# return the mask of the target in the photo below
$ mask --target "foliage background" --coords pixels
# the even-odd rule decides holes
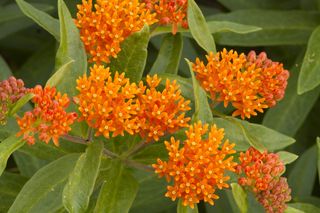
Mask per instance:
[[[316,139],[319,135],[320,121],[319,117],[320,113],[319,86],[310,90],[302,95],[297,94],[298,80],[303,60],[309,60],[305,56],[307,48],[313,48],[318,55],[313,60],[317,60],[308,77],[317,79],[320,71],[320,56],[316,50],[320,48],[320,33],[314,35],[317,39],[311,41],[310,36],[320,24],[320,0],[224,0],[214,1],[203,0],[197,1],[208,21],[227,21],[259,27],[260,31],[248,32],[242,34],[231,32],[226,25],[224,30],[214,33],[214,37],[218,51],[225,47],[246,53],[253,49],[258,52],[265,51],[272,60],[282,62],[291,75],[285,97],[275,108],[270,109],[265,113],[253,118],[250,122],[262,124],[296,139],[296,143],[285,149],[299,156],[299,159],[287,167],[286,175],[289,179],[289,184],[292,189],[293,201],[299,203],[291,205],[306,212],[315,211],[305,203],[309,203],[320,208],[320,195],[319,174],[317,170],[317,158],[319,162],[319,148],[316,144]],[[52,36],[23,14],[13,0],[0,0],[0,7],[0,60],[0,78],[4,78],[6,72],[10,71],[17,77],[23,79],[29,88],[37,84],[44,85],[54,69],[56,51],[59,45]],[[74,147],[64,143],[60,149],[43,144],[39,144],[32,148],[24,147],[15,153],[9,160],[6,171],[0,178],[0,212],[6,212],[9,208],[25,182],[39,169],[66,153],[83,152],[85,148],[81,145]],[[165,189],[165,182],[151,176],[150,178],[138,178],[141,185],[139,192],[134,202],[131,212],[175,212],[176,204],[163,196]],[[239,212],[229,191],[223,194],[213,207],[202,204],[198,207],[201,212]],[[181,59],[185,58],[194,61],[197,56],[202,56],[206,53],[199,47],[193,39],[187,36],[183,38],[183,47]],[[148,56],[145,74],[148,73],[157,57],[163,37],[162,35],[152,38],[148,46]],[[30,0],[29,3],[35,4],[39,8],[57,18],[57,0]],[[63,212],[63,208],[60,200],[54,198],[63,189],[58,187],[52,195],[51,199],[44,212]],[[185,60],[180,60],[179,75],[183,77],[191,77]],[[5,139],[16,126],[13,121],[7,129],[0,129],[0,140]],[[74,18],[78,1],[66,0],[70,12]],[[68,172],[68,163],[63,163],[64,170],[59,172],[64,174],[66,179]],[[257,212],[254,200],[250,211]],[[141,172],[135,174],[136,177],[145,177]],[[228,110],[221,106],[220,110],[228,114]]]

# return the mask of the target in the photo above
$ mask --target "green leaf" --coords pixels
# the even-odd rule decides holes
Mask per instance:
[[[231,10],[235,10],[252,9],[256,8],[273,9],[279,9],[277,10],[286,9],[295,9],[299,7],[299,0],[280,0],[282,1],[274,0],[258,0],[260,1],[252,0],[219,0],[217,1],[226,7]]]
[[[4,140],[0,143],[0,175],[2,174],[6,167],[7,163],[7,162],[11,154],[22,146],[24,145],[21,138],[19,138],[14,135],[11,136]]]
[[[0,71],[1,69],[0,76],[0,81],[8,79],[11,75],[12,75],[11,70],[7,64],[1,56],[0,54]]]
[[[12,206],[9,209],[8,213],[25,212],[41,213],[46,212],[55,212],[62,208],[62,191],[66,181],[70,173],[73,169],[78,158],[79,158],[79,154],[71,154],[63,157],[49,164],[38,171],[24,186],[18,195]]]
[[[289,164],[293,162],[297,159],[298,159],[299,156],[289,152],[285,151],[280,151],[276,153],[279,155],[279,156],[281,160],[284,164]]]
[[[83,44],[80,38],[79,32],[63,0],[58,0],[58,11],[60,23],[60,39],[61,39],[59,48],[57,52],[56,59],[56,70],[59,70],[63,65],[67,64],[70,60],[74,60],[74,63],[70,67],[70,74],[66,75],[60,82],[57,86],[58,90],[64,93],[68,93],[69,96],[75,96],[77,92],[76,91],[76,79],[86,73],[87,67],[87,59]]]
[[[247,194],[246,193],[240,185],[236,183],[231,183],[231,185],[233,197],[234,198],[237,205],[240,210],[241,213],[245,213],[248,212]]]
[[[116,213],[124,213],[128,212],[134,200],[138,190],[138,184],[137,182],[128,171],[126,171],[122,163],[118,161],[114,161],[112,164],[111,169],[109,169],[102,186],[100,192],[96,206],[94,210],[95,213],[105,212]]]
[[[210,33],[212,34],[220,32],[233,32],[239,34],[245,34],[255,32],[261,30],[262,30],[262,28],[257,26],[241,24],[235,22],[225,21],[208,21],[207,23]],[[167,33],[171,33],[173,27],[169,26],[159,26],[152,32],[151,37],[161,34]],[[178,28],[178,32],[182,32],[185,36],[192,37],[192,35],[190,34],[188,29],[180,28]]]
[[[15,114],[25,105],[34,97],[34,94],[32,93],[28,93],[22,97],[15,103],[10,111],[9,115],[12,116]]]
[[[307,203],[290,203],[289,206],[299,210],[301,210],[301,212],[308,213],[313,213],[320,212],[320,208],[317,207],[311,204]]]
[[[318,151],[317,162],[318,168],[318,172],[319,182],[320,180],[320,139],[318,136],[317,138],[317,143]]]
[[[117,57],[112,59],[110,65],[112,71],[125,72],[127,78],[128,78],[133,82],[138,82],[141,80],[146,63],[147,55],[147,50],[149,39],[149,28],[146,24],[142,30],[133,34],[127,38],[121,45],[121,50]]]
[[[194,120],[201,120],[201,121],[206,123],[210,123],[213,121],[213,117],[210,106],[208,102],[208,100],[206,92],[202,89],[194,75],[192,67],[192,63],[186,59],[186,60],[189,65],[190,73],[192,77],[193,87],[194,91],[195,109],[194,116]]]
[[[183,203],[182,199],[179,199],[177,207],[177,213],[198,213],[198,208],[196,203],[194,207],[195,208],[192,208],[188,206],[184,206]]]
[[[285,94],[284,99],[279,102],[276,106],[268,110],[265,115],[263,121],[263,125],[264,125],[280,132],[289,136],[294,136],[305,120],[318,98],[320,93],[320,88],[313,90],[302,95],[297,95],[297,84],[299,73],[300,66],[294,66],[290,71],[290,77],[288,81],[288,85]],[[297,59],[297,64],[301,65],[301,59]]]
[[[298,209],[294,208],[290,206],[288,206],[286,210],[285,209],[284,213],[304,213],[304,212]]]
[[[252,146],[261,151],[265,149],[272,151],[282,149],[294,143],[295,139],[282,134],[278,132],[268,128],[262,125],[251,123],[236,118],[228,117],[228,119],[216,118],[213,119],[213,123],[214,123],[220,128],[224,128],[226,136],[230,141],[236,144],[235,149],[239,151],[247,150],[251,146]]]
[[[0,178],[0,201],[1,199],[0,206],[0,212],[7,212],[10,207],[14,201],[19,192],[25,183],[28,179],[20,175],[14,173],[4,172]]]
[[[320,71],[319,73],[320,65],[320,58],[319,60],[320,54],[320,26],[313,31],[313,32],[308,42],[308,44],[306,52],[301,69],[298,81],[298,94],[302,94],[311,90],[312,90],[317,87],[320,83]]]
[[[183,45],[182,35],[179,33],[175,35],[169,34],[165,35],[162,41],[161,47],[157,58],[153,65],[149,74],[152,75],[156,74],[165,73],[177,74],[181,57]]]
[[[17,151],[13,153],[13,157],[19,171],[21,175],[25,176],[30,178],[31,177],[40,169],[44,166],[51,162],[47,160],[43,160],[31,155],[26,154],[22,152],[19,150],[17,150]]]
[[[74,60],[70,60],[70,61],[60,67],[48,80],[46,84],[48,86],[54,87],[60,83],[65,76],[70,75],[70,74],[72,67],[71,65],[74,63]]]
[[[239,34],[245,34],[255,32],[263,29],[260,27],[250,25],[246,25],[228,21],[208,21],[207,24],[209,29],[212,34],[219,32],[233,32]]]
[[[81,155],[76,164],[74,169],[70,175],[68,182],[65,187],[63,193],[63,203],[68,212],[73,213],[86,212],[89,205],[90,197],[93,191],[94,187],[99,171],[101,160],[103,148],[103,143],[99,142],[93,142],[89,144],[87,149],[85,153]]]
[[[24,14],[22,13],[21,12],[19,8],[16,4],[9,4],[2,7],[1,5],[0,8],[0,24],[11,21],[16,20],[20,18],[24,18]],[[50,5],[39,3],[34,3],[35,7],[40,8],[35,10],[40,10],[49,11],[55,9]]]
[[[16,0],[16,2],[20,8],[23,13],[30,18],[40,26],[54,36],[57,41],[61,40],[60,39],[59,26],[59,21],[46,13],[36,8],[30,4],[22,0]]]
[[[317,149],[316,145],[314,145],[303,153],[296,162],[288,177],[288,183],[292,190],[292,196],[293,198],[303,196],[308,196],[312,194],[312,192],[316,176],[317,170],[317,166],[315,162],[317,161]]]
[[[189,0],[188,3],[188,9],[187,13],[188,19],[188,23],[190,31],[193,37],[199,45],[201,47],[208,52],[216,52],[216,49],[214,40],[210,32],[205,19],[200,9],[197,5],[194,0]]]
[[[253,9],[251,10],[240,10],[229,13],[221,13],[210,17],[209,20],[218,21],[228,21],[246,25],[251,25],[263,29],[256,32],[248,33],[243,35],[231,32],[219,32],[214,35],[216,43],[223,45],[250,46],[256,46],[291,45],[306,44],[312,31],[319,25],[320,13],[318,12],[290,10],[285,11],[275,10],[265,10]]]

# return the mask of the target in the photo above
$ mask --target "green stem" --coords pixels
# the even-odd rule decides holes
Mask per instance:
[[[124,163],[129,166],[135,168],[142,170],[148,171],[149,172],[153,172],[153,168],[151,166],[139,163],[138,162],[126,159],[125,161],[124,159]]]
[[[63,139],[74,143],[80,144],[84,144],[87,145],[87,140],[84,139],[80,137],[76,136],[68,135],[67,134],[60,137]]]
[[[153,141],[148,142],[145,140],[143,140],[126,153],[125,152],[124,156],[128,157],[133,155],[137,153],[143,149],[147,146],[152,144],[155,142]]]

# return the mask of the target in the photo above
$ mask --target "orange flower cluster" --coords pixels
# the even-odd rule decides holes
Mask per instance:
[[[16,78],[12,76],[8,79],[0,82],[0,125],[5,125],[7,121],[7,116],[9,112],[11,106],[15,103],[23,96],[28,92],[28,89],[24,87],[24,82],[20,79],[16,79]]]
[[[188,28],[187,15],[187,11],[188,1],[186,0],[144,0],[144,1],[149,9],[157,14],[157,19],[159,20],[159,24],[163,25],[172,24],[172,34],[176,34],[179,23],[184,28]]]
[[[111,57],[116,58],[118,53],[121,51],[120,45],[122,41],[133,33],[141,30],[145,24],[151,25],[157,21],[155,18],[156,14],[151,14],[150,12],[143,3],[139,3],[139,0],[97,0],[93,6],[92,0],[82,0],[82,5],[77,5],[78,9],[76,24],[80,31],[80,35],[86,50],[90,57],[89,61],[97,63],[106,62],[104,63],[109,63]]]
[[[261,53],[257,58],[253,51],[249,53],[248,57],[243,53],[239,55],[237,52],[232,50],[228,52],[224,49],[216,54],[211,53],[206,56],[208,63],[205,65],[198,57],[193,65],[193,70],[197,73],[196,77],[200,81],[201,85],[206,91],[210,93],[212,99],[218,101],[223,101],[226,108],[230,102],[236,109],[232,115],[236,116],[240,115],[242,119],[257,115],[257,111],[263,113],[263,109],[274,106],[276,102],[283,98],[284,92],[287,85],[287,80],[289,76],[289,72],[283,68],[283,65],[277,62],[273,62],[267,58],[265,53]]]
[[[254,192],[258,200],[265,208],[267,212],[283,212],[286,207],[286,202],[290,201],[290,190],[287,183],[285,178],[280,177],[285,169],[284,165],[277,154],[265,152],[261,153],[252,147],[244,153],[240,153],[240,164],[237,166],[236,171],[241,177],[238,180],[239,184],[247,187]]]
[[[160,84],[161,79],[159,79],[156,74],[154,77],[147,76],[147,83],[149,88],[144,91],[144,93],[139,95],[138,98],[139,103],[141,103],[141,110],[138,114],[138,119],[141,123],[141,129],[139,133],[142,137],[147,139],[147,141],[153,140],[158,141],[160,137],[167,133],[172,133],[183,127],[187,127],[190,119],[189,117],[185,117],[185,112],[191,109],[189,106],[190,101],[186,101],[182,96],[176,81],[170,82],[167,78],[165,87],[163,92],[157,91],[156,87]]]
[[[26,112],[22,118],[17,118],[17,121],[20,128],[19,136],[23,135],[24,140],[31,145],[35,143],[35,135],[38,134],[38,138],[48,144],[51,138],[56,146],[60,145],[58,140],[61,135],[68,133],[71,129],[70,124],[71,126],[77,117],[77,113],[68,113],[64,110],[69,106],[69,99],[66,94],[62,95],[58,92],[57,94],[55,88],[45,87],[44,89],[39,85],[29,91],[35,95],[32,100],[35,104],[35,108],[31,111]]]
[[[190,101],[185,101],[180,92],[175,82],[171,83],[167,81],[165,89],[161,92],[154,89],[159,85],[160,81],[157,76],[151,77],[147,76],[148,90],[141,81],[138,85],[129,82],[129,79],[124,77],[124,73],[118,75],[118,72],[112,77],[109,69],[102,66],[94,65],[91,69],[89,78],[85,75],[77,80],[77,88],[81,94],[78,95],[79,109],[82,114],[82,118],[92,127],[98,130],[95,135],[104,135],[104,137],[109,138],[110,134],[114,137],[118,135],[124,135],[124,131],[130,134],[139,134],[148,141],[153,140],[158,141],[159,137],[163,136],[165,132],[173,132],[186,125],[190,118],[185,118],[184,112],[190,109],[188,105]]]
[[[180,141],[177,141],[172,137],[170,142],[166,141],[165,143],[169,156],[169,160],[166,162],[159,159],[157,160],[157,164],[153,164],[156,173],[161,177],[165,176],[169,183],[173,178],[173,185],[167,187],[167,191],[166,196],[174,200],[177,198],[181,198],[185,206],[189,205],[192,208],[194,208],[194,204],[199,203],[200,199],[213,205],[214,204],[213,200],[220,198],[215,193],[216,189],[228,188],[229,186],[226,182],[230,177],[223,175],[227,170],[234,171],[235,163],[232,156],[228,157],[227,156],[236,152],[233,150],[234,144],[230,144],[228,140],[225,141],[223,145],[221,145],[224,134],[224,129],[218,129],[215,125],[210,128],[208,139],[201,139],[208,131],[208,124],[203,125],[200,121],[190,126],[186,133],[187,138],[182,145],[184,147],[180,148]]]

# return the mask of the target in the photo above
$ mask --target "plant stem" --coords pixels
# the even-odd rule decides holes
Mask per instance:
[[[68,135],[67,134],[60,137],[63,139],[74,143],[83,144],[87,144],[87,140],[86,140],[82,138],[81,137]]]
[[[153,168],[151,166],[136,162],[137,161],[134,161],[126,159],[125,161],[124,159],[124,163],[129,166],[135,168],[142,170],[149,171],[149,172],[153,172]]]
[[[133,155],[135,154],[146,147],[148,145],[150,145],[154,143],[154,141],[147,142],[146,140],[143,140],[126,153],[126,154],[124,155],[128,157]]]
[[[111,150],[105,149],[104,148],[103,152],[105,155],[111,158],[119,158],[119,155],[115,153],[110,151]]]

